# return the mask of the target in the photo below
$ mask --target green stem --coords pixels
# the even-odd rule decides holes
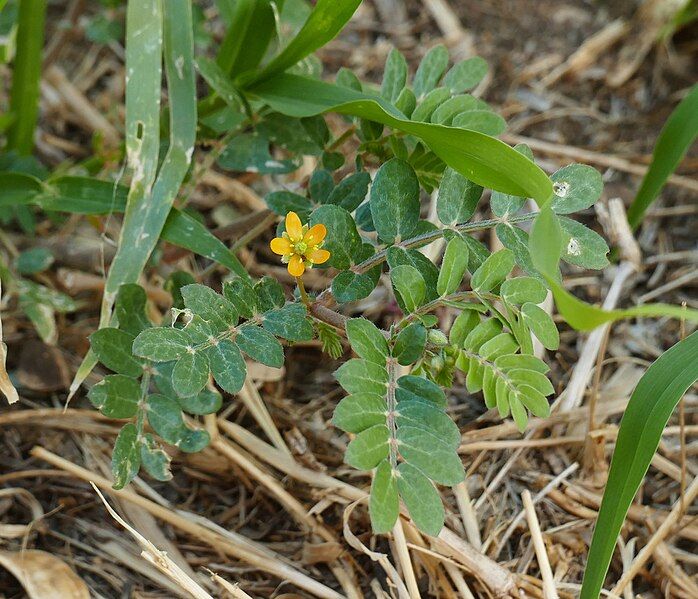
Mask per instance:
[[[9,107],[14,119],[7,133],[7,148],[23,155],[31,155],[34,145],[34,132],[38,118],[39,104],[39,87],[41,72],[42,51],[44,40],[44,29],[47,0],[20,0],[19,6],[16,51],[16,55],[13,67],[12,84]]]
[[[397,428],[396,417],[397,403],[396,399],[397,373],[397,360],[391,357],[387,359],[386,367],[388,374],[388,383],[386,399],[387,403],[387,423],[390,435],[389,448],[390,463],[393,470],[397,469]]]

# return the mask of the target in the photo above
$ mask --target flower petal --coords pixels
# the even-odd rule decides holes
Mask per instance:
[[[305,235],[303,241],[309,246],[317,245],[322,242],[325,238],[327,232],[326,228],[324,224],[318,223],[309,229]]]
[[[270,243],[270,247],[272,251],[276,254],[280,255],[284,255],[292,253],[293,248],[288,240],[283,238],[278,237],[273,239]]]
[[[321,264],[327,261],[330,257],[330,251],[323,249],[316,249],[306,254],[307,259],[314,264]]]
[[[296,242],[301,241],[303,237],[303,233],[302,226],[300,219],[295,212],[292,211],[287,214],[285,222],[286,231],[291,241]]]
[[[292,276],[297,277],[302,276],[305,270],[305,265],[303,260],[301,256],[294,254],[291,258],[288,264],[288,271]]]

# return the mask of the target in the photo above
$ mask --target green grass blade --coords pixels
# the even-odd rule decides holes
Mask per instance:
[[[580,599],[598,599],[625,516],[649,466],[660,440],[662,432],[678,402],[690,386],[698,380],[698,331],[668,350],[653,363],[641,379],[631,397],[621,422],[609,475],[592,539],[581,592]]]
[[[540,204],[546,202],[552,195],[552,184],[547,175],[529,159],[497,139],[478,132],[441,125],[411,121],[380,97],[359,92],[306,77],[282,73],[270,80],[254,85],[248,92],[264,101],[277,111],[290,116],[305,117],[327,112],[336,112],[353,115],[383,124],[421,138],[445,163],[476,183],[512,195],[534,198]]]
[[[117,252],[107,277],[100,326],[105,326],[111,316],[111,308],[119,286],[124,283],[135,282],[151,252],[160,230],[144,231],[143,225],[154,202],[152,192],[156,176],[160,141],[159,126],[162,64],[163,15],[161,0],[131,1],[127,7],[126,42],[126,146],[128,163],[132,177],[127,203],[126,212],[120,236]]]
[[[263,58],[276,32],[276,16],[270,0],[237,0],[234,5],[231,21],[217,54],[216,61],[223,71],[234,77],[242,73],[256,68]]]
[[[318,0],[304,25],[287,46],[253,78],[255,82],[265,81],[282,73],[333,39],[344,27],[359,6],[362,0]]]
[[[628,211],[628,220],[633,229],[639,226],[646,211],[657,197],[669,177],[676,169],[698,135],[698,84],[696,84],[670,115],[662,129],[657,140],[653,153],[652,161],[635,198]]]
[[[146,186],[131,197],[134,185],[141,187],[137,178],[139,162],[133,163],[134,179],[128,201],[117,253],[110,268],[105,290],[105,306],[111,306],[119,287],[123,284],[136,281],[156,245],[177,193],[189,167],[196,139],[196,106],[195,77],[193,67],[193,43],[191,5],[187,0],[168,0],[164,5],[164,52],[170,110],[170,132],[169,147],[157,177],[151,189]],[[148,29],[147,38],[155,35],[156,24],[152,22],[153,29]],[[154,133],[149,138],[156,138],[159,134],[156,120]],[[160,81],[156,81],[158,94]]]
[[[29,175],[9,172],[0,172],[0,189],[4,189],[0,201],[0,206],[15,206],[27,204],[34,204],[45,210],[88,215],[102,215],[125,212],[128,188],[106,181],[86,177],[72,176],[65,176],[54,178],[45,183]],[[248,276],[242,265],[232,251],[199,221],[185,213],[172,208],[161,233],[160,238],[220,264],[244,277]]]
[[[13,150],[22,155],[31,154],[34,146],[34,132],[38,118],[39,104],[39,87],[41,72],[42,51],[44,39],[44,29],[47,0],[20,0],[19,5],[16,45],[16,55],[13,66],[9,108],[13,119],[7,131],[7,150]]]
[[[627,309],[607,311],[581,301],[564,289],[560,282],[558,266],[560,258],[562,241],[560,225],[557,217],[549,206],[543,208],[534,222],[529,241],[529,249],[534,266],[545,278],[551,290],[559,312],[571,326],[578,330],[591,330],[604,323],[635,317],[647,317],[668,316],[698,322],[698,310],[665,304],[646,304]]]

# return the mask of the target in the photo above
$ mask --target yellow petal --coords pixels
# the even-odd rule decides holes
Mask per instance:
[[[291,211],[287,214],[285,222],[286,227],[286,231],[291,241],[296,242],[302,240],[303,236],[302,225],[300,219],[296,213]]]
[[[291,275],[295,277],[299,277],[303,275],[305,269],[305,265],[302,258],[298,255],[294,254],[291,258],[288,264],[288,271]]]
[[[277,237],[273,239],[270,243],[270,247],[273,252],[279,255],[284,255],[292,253],[292,247],[290,243],[287,239]]]
[[[317,245],[322,242],[325,238],[327,232],[325,225],[319,223],[310,228],[305,235],[303,241],[309,246]]]
[[[324,249],[317,249],[310,252],[306,255],[307,259],[311,261],[314,264],[321,264],[327,261],[330,257],[330,252]]]

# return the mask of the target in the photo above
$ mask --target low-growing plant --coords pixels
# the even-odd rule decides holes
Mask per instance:
[[[538,167],[528,146],[509,147],[495,137],[505,129],[505,121],[472,92],[488,71],[485,61],[475,57],[452,65],[445,46],[431,48],[411,78],[406,59],[395,49],[388,56],[380,89],[365,83],[347,69],[339,70],[335,84],[321,80],[312,53],[336,35],[358,7],[360,0],[319,0],[299,28],[283,2],[240,0],[225,15],[228,30],[213,60],[214,42],[204,39],[195,60],[193,7],[185,0],[128,2],[126,21],[126,152],[130,186],[88,175],[78,166],[67,174],[32,174],[19,167],[0,172],[4,205],[95,215],[125,212],[117,253],[108,272],[99,328],[73,385],[74,392],[98,362],[113,372],[89,390],[90,401],[106,416],[125,420],[113,452],[114,487],[123,488],[143,469],[163,481],[172,476],[162,441],[189,453],[203,449],[211,439],[196,419],[221,409],[223,392],[235,395],[245,383],[248,359],[274,368],[284,365],[284,345],[319,337],[327,354],[339,359],[344,337],[356,357],[344,360],[334,375],[347,394],[336,407],[332,423],[348,434],[346,463],[373,474],[369,507],[374,532],[391,531],[402,503],[420,530],[436,535],[444,524],[444,510],[434,484],[453,486],[464,480],[459,430],[447,412],[454,379],[464,377],[467,390],[524,431],[530,414],[546,418],[553,389],[545,361],[534,355],[534,337],[547,349],[556,350],[560,339],[553,318],[539,306],[551,290],[563,318],[580,330],[628,316],[667,314],[696,319],[694,311],[659,305],[606,312],[577,300],[562,288],[559,260],[581,268],[604,268],[608,247],[601,237],[571,216],[592,206],[602,194],[602,176],[591,167],[573,163],[548,176]],[[226,171],[274,175],[275,188],[264,199],[280,221],[270,246],[297,283],[292,295],[270,275],[254,281],[233,253],[203,223],[178,192],[198,172],[190,173],[194,148],[206,139],[217,145],[202,161]],[[145,292],[136,284],[159,240],[176,244],[227,269],[220,293],[185,276],[170,280],[175,306],[160,322],[147,317]],[[397,310],[385,330],[363,317],[346,318],[344,307],[368,297],[382,280],[390,283]],[[324,269],[330,285],[316,296],[306,291],[302,278],[311,267]],[[286,184],[281,175],[296,172],[311,155],[318,167],[299,185]],[[503,249],[491,253],[475,233],[493,230]],[[343,127],[333,133],[324,116],[331,111],[344,116]],[[420,249],[443,242],[443,258],[433,261]],[[160,111],[162,62],[168,85],[168,107]],[[475,219],[478,206],[489,199],[491,219]],[[280,39],[276,21],[296,32],[286,44]],[[435,218],[423,219],[427,194],[435,201]],[[197,97],[196,70],[210,89],[204,98]]]

